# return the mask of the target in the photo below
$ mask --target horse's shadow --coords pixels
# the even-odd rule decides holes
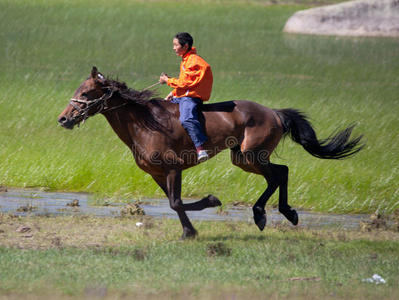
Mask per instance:
[[[245,242],[250,241],[264,242],[266,241],[270,242],[271,238],[272,240],[273,238],[267,235],[259,235],[251,234],[243,236],[235,234],[233,232],[230,234],[222,234],[214,236],[202,236],[198,237],[198,240],[205,242],[212,242],[214,243],[219,242],[223,242],[232,241],[232,240]]]

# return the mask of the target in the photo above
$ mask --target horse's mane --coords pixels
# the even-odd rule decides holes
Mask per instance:
[[[155,97],[157,96],[156,91],[148,90],[144,90],[138,91],[128,87],[125,82],[122,82],[117,79],[116,80],[109,77],[107,77],[105,84],[108,87],[115,90],[123,98],[127,100],[131,101],[140,105],[148,105],[151,101],[151,103],[155,102],[160,99]]]
[[[152,90],[144,90],[138,91],[131,88],[128,88],[125,82],[121,82],[117,79],[115,80],[109,77],[106,78],[105,85],[106,87],[114,90],[114,93],[118,94],[124,99],[129,101],[132,105],[136,105],[135,109],[132,110],[137,122],[144,128],[149,130],[160,131],[164,131],[165,129],[163,122],[164,117],[171,114],[159,103],[163,101],[163,99],[156,96],[159,94]]]

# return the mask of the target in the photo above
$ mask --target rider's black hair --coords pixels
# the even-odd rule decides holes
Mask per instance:
[[[188,47],[188,51],[190,51],[192,47],[193,43],[193,39],[191,35],[189,33],[185,32],[180,32],[182,33],[178,33],[173,37],[178,40],[179,43],[183,48],[187,43]]]

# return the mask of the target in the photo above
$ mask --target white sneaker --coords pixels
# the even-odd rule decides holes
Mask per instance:
[[[200,150],[198,153],[198,159],[199,163],[201,163],[206,161],[210,158],[209,157],[207,153],[205,150]]]

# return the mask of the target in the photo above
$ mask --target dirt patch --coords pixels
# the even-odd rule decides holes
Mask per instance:
[[[87,216],[62,216],[55,218],[51,218],[44,216],[22,217],[15,217],[0,213],[0,246],[22,249],[33,249],[38,250],[71,248],[88,249],[107,249],[116,255],[119,253],[118,247],[133,245],[137,252],[130,254],[138,260],[145,259],[149,251],[139,245],[145,236],[145,240],[162,241],[175,241],[181,232],[181,226],[178,220],[160,220],[150,216],[138,216],[106,218]],[[375,241],[388,240],[399,240],[399,232],[392,227],[373,227],[369,229],[344,230],[335,228],[294,227],[279,223],[273,223],[269,230],[287,233],[292,232],[305,232],[311,236],[323,239],[344,242],[353,240],[364,239]],[[231,256],[232,251],[224,242],[212,243],[205,246],[205,251],[209,257]],[[223,223],[215,222],[216,226],[225,228],[229,232],[234,235],[253,226],[252,223],[228,221]],[[322,243],[316,247],[323,247]]]
[[[42,250],[51,249],[74,248],[92,249],[113,247],[120,244],[129,245],[134,244],[134,235],[145,235],[153,239],[161,238],[169,234],[169,232],[164,232],[163,221],[154,219],[148,216],[139,216],[128,218],[114,217],[116,218],[103,218],[84,216],[48,218],[44,216],[28,217],[15,217],[8,215],[0,214],[0,246],[23,249],[31,249]],[[179,225],[170,227],[170,233],[173,233],[178,236]],[[134,254],[139,258],[147,255],[143,252]],[[137,226],[136,223],[141,223],[141,226]],[[176,227],[176,232],[172,229]]]
[[[220,242],[218,243],[209,244],[206,248],[207,255],[210,257],[223,256],[230,256],[232,252],[232,249],[226,246],[224,243]]]

